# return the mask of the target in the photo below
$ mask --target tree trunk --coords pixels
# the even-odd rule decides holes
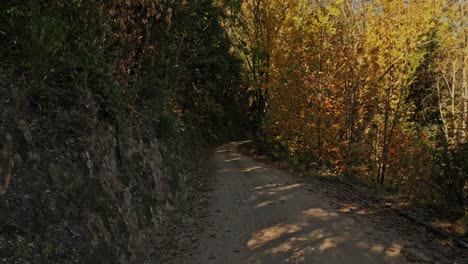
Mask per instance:
[[[462,140],[461,138],[462,143],[466,143],[467,141],[467,137],[468,107],[468,87],[467,72],[468,56],[466,55],[465,54],[463,69],[462,78],[463,104],[462,125]]]
[[[384,186],[387,164],[389,148],[389,135],[388,131],[391,103],[391,99],[393,87],[392,88],[393,82],[393,74],[391,70],[390,72],[390,82],[389,87],[387,90],[387,96],[385,104],[384,121],[383,139],[383,143],[382,158],[379,184]]]
[[[385,180],[385,176],[387,164],[388,148],[388,133],[389,113],[389,102],[387,102],[387,104],[384,115],[384,121],[383,142],[382,159],[379,184],[384,185]]]
[[[438,98],[438,102],[439,112],[443,127],[442,127],[446,140],[447,143],[451,142],[450,141],[450,136],[449,129],[447,123],[443,110],[442,101],[441,88],[440,79],[437,79],[437,83],[436,85]]]
[[[452,87],[448,89],[451,89],[451,107],[452,115],[453,137],[456,141],[458,137],[457,135],[458,133],[456,121],[455,101],[455,97],[456,79],[456,66],[454,61],[452,67]]]

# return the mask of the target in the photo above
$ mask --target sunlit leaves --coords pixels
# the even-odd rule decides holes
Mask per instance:
[[[292,155],[303,161],[322,163],[334,170],[349,173],[355,170],[368,175],[374,181],[387,182],[386,176],[391,177],[388,181],[392,182],[408,169],[401,164],[403,158],[413,155],[419,147],[416,138],[421,136],[409,119],[414,111],[414,105],[409,100],[410,86],[429,54],[433,51],[432,44],[437,41],[434,32],[438,32],[441,18],[446,10],[444,1],[355,1],[339,0],[333,1],[272,0],[261,2],[265,18],[263,26],[269,37],[262,45],[268,54],[268,79],[261,85],[268,90],[267,116],[265,126],[268,135],[272,140],[290,150]],[[251,17],[245,15],[246,23],[251,23],[247,32],[260,32]],[[250,4],[256,1],[244,1],[244,8]]]
[[[452,144],[464,143],[468,141],[468,133],[467,129],[468,125],[468,64],[468,2],[464,1],[451,1],[438,21],[440,25],[437,36],[440,40],[440,48],[437,54],[435,68],[438,75],[438,80],[435,85],[438,92],[439,105],[439,109],[443,124],[444,133],[448,142]]]

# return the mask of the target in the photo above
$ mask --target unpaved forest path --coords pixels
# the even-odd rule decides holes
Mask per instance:
[[[396,235],[391,232],[383,232],[369,223],[361,222],[346,213],[348,208],[342,208],[331,198],[314,192],[308,188],[308,183],[297,183],[291,174],[259,162],[241,154],[237,149],[242,142],[234,142],[219,147],[215,153],[216,179],[215,189],[209,207],[208,226],[203,233],[193,260],[189,263],[263,263],[267,264],[286,263],[405,263],[405,257],[400,253],[401,247]]]

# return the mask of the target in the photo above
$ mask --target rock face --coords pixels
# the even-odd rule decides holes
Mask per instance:
[[[97,105],[86,91],[80,93],[69,108],[43,114],[32,110],[28,98],[20,93],[24,84],[3,66],[0,71],[0,263],[23,263],[28,261],[34,263],[128,263],[132,261],[133,251],[138,245],[146,231],[159,225],[163,221],[166,210],[172,210],[186,195],[186,178],[183,172],[181,159],[169,148],[170,144],[158,141],[152,128],[137,118],[130,116],[111,119],[100,118]]]

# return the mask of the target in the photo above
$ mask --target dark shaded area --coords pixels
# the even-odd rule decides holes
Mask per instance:
[[[71,1],[63,0],[41,1],[25,1],[7,0],[0,4],[0,259],[6,263],[131,263],[144,235],[161,227],[168,212],[189,198],[194,181],[186,166],[204,147],[227,139],[245,136],[247,101],[240,87],[240,60],[230,53],[230,42],[219,22],[223,12],[210,1],[170,1],[154,5],[146,1]]]

